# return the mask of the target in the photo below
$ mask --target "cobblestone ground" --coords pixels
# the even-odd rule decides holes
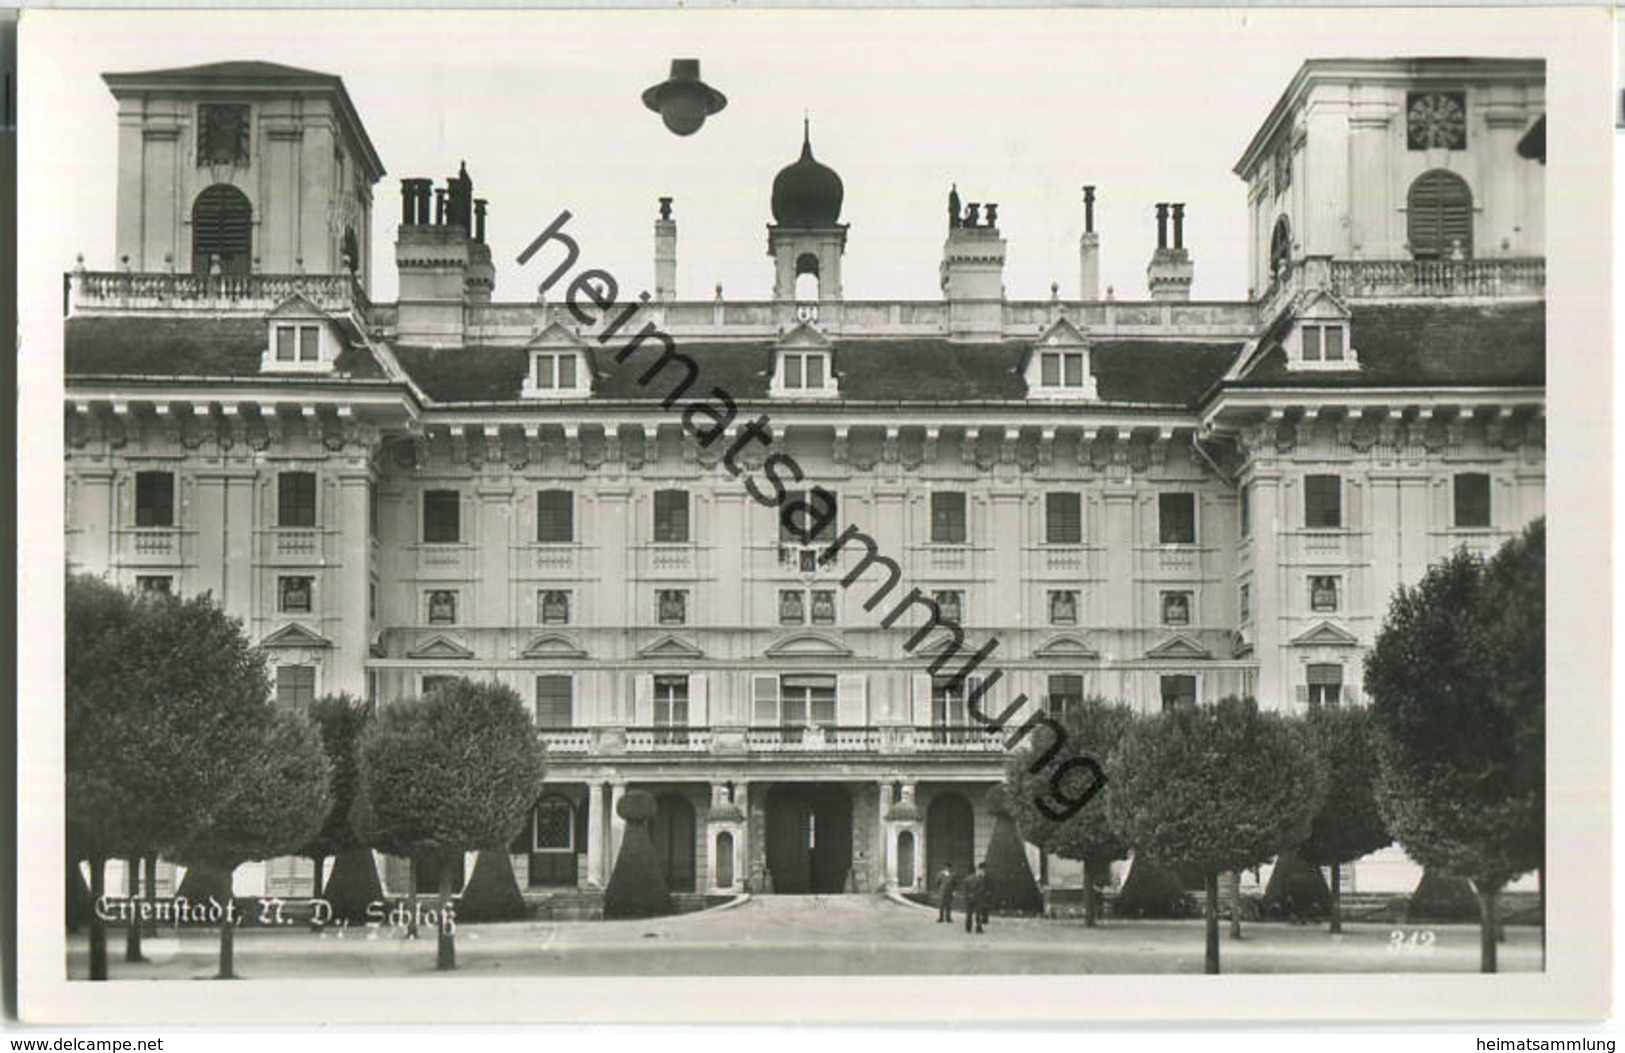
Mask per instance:
[[[461,926],[457,936],[459,972],[466,975],[688,976],[709,975],[1108,974],[1201,973],[1204,934],[1200,921],[1117,921],[1089,931],[1079,921],[994,917],[983,936],[966,935],[957,912],[953,926],[936,923],[935,913],[875,896],[773,896],[756,898],[731,909],[642,921],[517,923]],[[1240,942],[1223,935],[1220,959],[1225,973],[1477,972],[1479,929],[1468,924],[1424,927],[1354,924],[1338,937],[1324,927],[1251,922]],[[436,974],[434,933],[410,941],[391,931],[240,930],[236,943],[236,971],[245,978],[379,977]],[[109,933],[110,972],[112,980],[201,978],[214,974],[218,936],[211,928],[146,938],[147,963],[125,963],[122,931]],[[1539,929],[1513,926],[1499,952],[1501,971],[1537,971],[1542,967]],[[69,936],[68,975],[81,979],[89,973],[84,932]]]

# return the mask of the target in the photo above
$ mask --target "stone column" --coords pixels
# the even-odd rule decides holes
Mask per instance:
[[[586,872],[581,885],[603,887],[607,885],[606,870],[604,862],[604,825],[602,803],[602,787],[596,783],[588,782],[584,804],[587,835],[586,856]]]
[[[620,815],[620,803],[626,794],[626,786],[624,782],[617,781],[611,784],[608,819],[609,827],[609,852],[605,872],[605,884],[606,888],[625,835],[626,822]]]

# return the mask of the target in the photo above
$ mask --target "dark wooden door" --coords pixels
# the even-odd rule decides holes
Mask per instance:
[[[844,892],[852,858],[852,811],[850,794],[840,785],[775,786],[768,799],[767,867],[772,875],[774,892],[782,894],[836,894]]]
[[[963,877],[974,870],[974,815],[970,804],[961,794],[951,792],[937,795],[932,801],[927,811],[926,834],[927,878],[934,889],[937,875],[946,863],[953,862],[956,873]]]

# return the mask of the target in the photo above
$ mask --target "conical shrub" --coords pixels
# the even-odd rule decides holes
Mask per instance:
[[[1116,901],[1116,914],[1132,918],[1183,918],[1191,916],[1192,908],[1184,883],[1174,869],[1159,863],[1154,859],[1136,851],[1127,877]]]
[[[653,798],[641,791],[634,791],[623,796],[617,810],[627,824],[623,840],[605,896],[604,915],[606,919],[647,917],[671,913],[671,900],[649,826],[657,810]]]
[[[382,888],[375,859],[371,850],[365,847],[356,847],[341,852],[337,855],[323,892],[323,897],[333,909],[333,920],[347,922],[353,925],[362,925],[368,921],[367,910],[369,905],[383,899]]]
[[[517,882],[511,859],[505,846],[478,851],[473,871],[456,908],[457,922],[491,922],[525,920],[531,916]]]
[[[1264,907],[1270,916],[1295,920],[1327,917],[1330,911],[1331,899],[1330,889],[1319,867],[1310,864],[1296,851],[1287,851],[1278,856],[1264,892]]]
[[[985,859],[986,867],[986,900],[989,911],[1005,913],[1036,914],[1043,912],[1043,898],[1028,861],[1024,845],[1009,810],[1004,788],[995,785],[987,794],[987,805],[995,820]]]

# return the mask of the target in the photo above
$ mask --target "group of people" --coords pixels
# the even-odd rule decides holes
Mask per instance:
[[[986,863],[980,863],[974,871],[962,876],[955,868],[953,862],[945,864],[937,876],[936,884],[939,906],[938,923],[952,923],[952,907],[955,893],[962,895],[965,903],[965,929],[967,933],[982,934],[988,919],[989,891],[987,885]]]

